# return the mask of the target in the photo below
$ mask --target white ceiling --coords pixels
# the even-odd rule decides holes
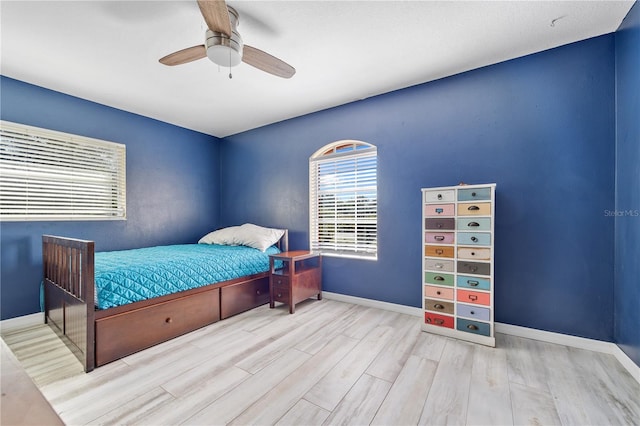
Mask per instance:
[[[173,67],[162,66],[157,59],[173,51],[203,43],[206,26],[195,1],[0,1],[1,73],[6,76],[219,137],[223,137],[272,123],[573,42],[616,31],[634,1],[352,1],[229,1],[240,13],[239,31],[245,43],[263,50],[294,66],[298,73],[289,80],[272,76],[243,63],[232,69],[233,79],[228,79],[229,69],[221,69],[207,59]]]

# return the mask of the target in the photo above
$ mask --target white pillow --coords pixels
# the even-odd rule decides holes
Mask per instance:
[[[203,237],[197,242],[200,244],[210,244],[233,245],[241,245],[236,236],[240,227],[238,226],[233,226],[231,227],[225,228],[211,232]]]
[[[237,237],[241,244],[261,250],[263,253],[268,248],[276,243],[284,234],[284,229],[267,228],[252,224],[246,223],[239,227],[240,228],[238,232]]]
[[[204,244],[239,245],[244,245],[258,249],[264,252],[268,248],[276,243],[284,235],[284,230],[272,228],[267,228],[248,223],[241,226],[233,226],[214,231],[201,238],[197,243]]]

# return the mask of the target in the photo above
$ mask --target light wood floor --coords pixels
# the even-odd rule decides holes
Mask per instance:
[[[282,305],[272,309],[264,306],[83,374],[76,360],[45,325],[2,336],[65,424],[275,424],[288,425],[342,424],[411,425],[415,424],[494,425],[607,425],[640,424],[640,385],[609,355],[498,334],[496,349],[420,332],[420,318],[328,300],[299,303],[293,316]]]

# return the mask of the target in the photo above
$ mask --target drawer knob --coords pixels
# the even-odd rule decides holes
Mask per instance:
[[[441,304],[435,304],[434,307],[436,309],[440,309],[440,310],[444,309],[444,306]]]
[[[443,236],[436,236],[433,238],[437,241],[442,241],[446,238]]]
[[[472,236],[471,239],[471,241],[476,242],[478,241],[478,238],[474,236]]]
[[[469,253],[473,256],[475,256],[475,252],[473,252]]]
[[[441,294],[441,291],[437,291],[436,294],[439,295]]]
[[[474,198],[476,196],[476,192],[472,192],[471,194]]]
[[[442,194],[438,194],[437,197],[440,201],[442,198]]]
[[[282,297],[282,295],[283,294],[279,293],[278,292],[277,297],[281,298],[279,297]]]
[[[471,315],[475,315],[475,312],[474,311],[470,311],[470,312]]]
[[[261,293],[260,289],[259,291],[258,289],[256,292],[257,295],[260,295]]]
[[[471,280],[467,280],[468,285],[472,286],[474,287],[479,285],[479,281]]]
[[[173,322],[172,318],[170,317],[169,317],[165,319],[165,322],[168,323],[168,324]]]
[[[468,209],[470,211],[476,211],[480,209],[478,206],[472,205],[473,206],[469,206]]]
[[[443,265],[439,263],[438,262],[435,266],[435,268],[440,269],[444,268],[443,267]]]
[[[442,228],[443,226],[443,224],[441,223],[437,223],[436,226],[438,228]]]
[[[480,226],[478,222],[469,222],[468,225],[468,227],[478,227]]]
[[[467,327],[468,329],[473,330],[478,330],[478,327],[476,325],[472,324],[468,324]]]

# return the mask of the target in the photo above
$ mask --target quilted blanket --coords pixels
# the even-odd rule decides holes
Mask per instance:
[[[276,247],[271,247],[265,252],[245,246],[231,246],[200,244],[187,244],[95,253],[96,308],[105,309],[173,293],[269,270],[269,255],[280,252]]]

